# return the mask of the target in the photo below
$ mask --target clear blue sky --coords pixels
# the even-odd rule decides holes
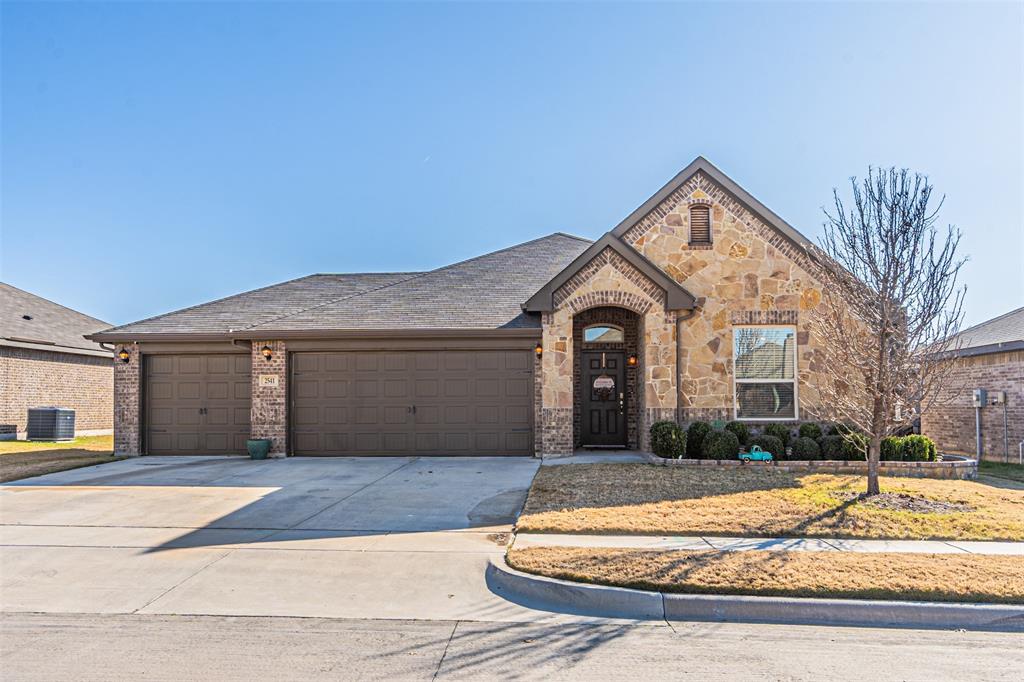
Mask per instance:
[[[873,165],[901,165],[925,172],[947,199],[941,218],[962,228],[971,324],[1024,304],[1024,125],[1022,4],[660,4],[656,5],[147,3],[2,3],[2,280],[118,324],[309,273],[430,269],[558,230],[597,238],[701,153],[801,231],[816,239],[832,189]]]

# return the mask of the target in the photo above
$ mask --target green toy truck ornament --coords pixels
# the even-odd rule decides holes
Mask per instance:
[[[773,461],[772,453],[764,451],[759,445],[752,445],[749,452],[739,453],[739,459],[744,462],[757,461],[764,461],[769,462]]]

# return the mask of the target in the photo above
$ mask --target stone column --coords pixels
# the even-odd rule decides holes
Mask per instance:
[[[251,438],[256,439],[268,438],[273,440],[269,457],[281,458],[287,456],[287,349],[284,341],[253,341],[251,351],[252,373],[251,406]],[[270,361],[263,356],[262,349],[266,345],[273,352]]]
[[[115,349],[113,378],[114,400],[114,454],[120,456],[137,456],[141,454],[141,369],[142,357],[136,344],[118,344]],[[129,351],[130,357],[127,363],[115,356],[123,349]]]
[[[649,431],[652,424],[661,420],[675,420],[678,395],[676,385],[677,365],[676,316],[674,312],[670,312],[657,308],[649,311],[643,318],[643,328],[641,348],[643,395],[643,406],[639,437],[640,449],[646,451],[650,449],[650,440]]]
[[[572,316],[569,310],[564,308],[554,312],[544,313],[542,319],[543,336],[542,341],[543,352],[541,364],[541,436],[541,456],[558,456],[571,455],[573,451],[573,379]]]

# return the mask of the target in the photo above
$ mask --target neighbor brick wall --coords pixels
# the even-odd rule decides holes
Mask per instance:
[[[114,362],[114,439],[114,454],[129,456],[141,455],[141,385],[142,359],[137,347],[133,344],[124,344],[116,346],[116,353],[125,348],[130,354],[129,362],[125,363],[118,359]]]
[[[82,355],[22,348],[0,347],[0,425],[15,425],[17,432],[25,432],[27,424],[27,410],[31,407],[59,406],[75,410],[76,431],[108,431],[113,428],[113,358]]]
[[[287,349],[284,341],[253,341],[251,354],[252,370],[251,439],[267,438],[272,439],[271,456],[284,457],[287,453]],[[277,386],[262,386],[260,376],[277,376]],[[264,358],[261,351],[264,346],[269,346],[273,351],[271,361]]]
[[[1018,443],[1024,439],[1024,351],[1012,351],[965,358],[956,361],[952,375],[946,383],[947,387],[941,398],[943,403],[928,410],[922,415],[921,432],[934,440],[939,451],[958,454],[976,455],[975,409],[972,403],[972,391],[976,388],[987,389],[990,399],[996,391],[1005,391],[1007,395],[1007,413],[1009,457],[1015,462],[1018,456]],[[1003,425],[1003,405],[990,405],[982,409],[982,453],[984,459],[1002,461],[1004,454]]]

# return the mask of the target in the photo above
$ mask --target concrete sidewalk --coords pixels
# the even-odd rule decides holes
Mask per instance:
[[[571,534],[517,533],[511,546],[518,549],[533,547],[581,547],[671,551],[719,550],[724,551],[837,551],[870,553],[891,552],[900,553],[1009,555],[1024,556],[1024,542],[842,539],[820,538],[759,538],[688,536],[585,535]]]

